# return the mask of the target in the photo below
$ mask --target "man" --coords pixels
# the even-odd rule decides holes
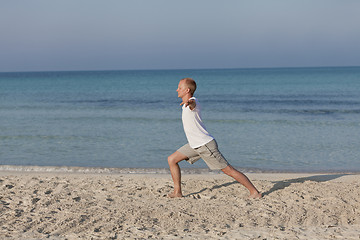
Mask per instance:
[[[168,195],[170,198],[182,197],[181,182],[181,172],[178,163],[181,161],[186,160],[191,164],[202,158],[212,170],[221,170],[226,174],[232,177],[247,188],[250,192],[250,198],[261,198],[262,196],[246,176],[231,166],[219,151],[215,140],[207,131],[202,121],[200,113],[200,107],[196,98],[193,96],[196,89],[196,82],[190,78],[185,78],[180,80],[177,91],[178,93],[178,97],[182,99],[182,120],[184,129],[188,142],[188,143],[169,156],[168,161],[172,178],[174,183],[174,191]]]

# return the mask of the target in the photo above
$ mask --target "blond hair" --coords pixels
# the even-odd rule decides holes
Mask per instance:
[[[184,82],[189,89],[190,89],[190,93],[193,95],[195,91],[197,86],[195,80],[194,80],[191,78],[185,78],[181,79],[181,81],[185,81]]]

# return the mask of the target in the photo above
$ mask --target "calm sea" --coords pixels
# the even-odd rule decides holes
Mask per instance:
[[[167,168],[167,156],[183,145],[186,141],[181,122],[181,109],[176,91],[178,82],[183,77],[193,77],[198,83],[197,96],[203,108],[203,118],[208,130],[217,140],[221,151],[231,164],[241,169],[268,171],[343,171],[360,172],[360,67],[338,68],[301,68],[193,70],[118,71],[44,72],[16,73],[0,73],[0,169],[12,166],[70,166],[112,168],[161,169]],[[182,168],[198,169],[207,168],[202,161],[192,166],[186,163],[181,164]]]

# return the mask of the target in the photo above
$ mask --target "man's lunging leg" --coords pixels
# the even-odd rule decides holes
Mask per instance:
[[[172,194],[171,192],[168,196],[172,198],[180,197],[184,196],[182,195],[181,184],[181,172],[180,168],[178,164],[180,161],[188,159],[187,158],[187,156],[186,156],[181,153],[177,151],[168,157],[168,162],[171,174],[174,184],[174,190]]]
[[[260,198],[263,196],[259,192],[251,182],[245,175],[234,168],[230,165],[229,164],[226,168],[222,169],[223,172],[228,175],[232,177],[244,186],[250,191],[250,198]]]

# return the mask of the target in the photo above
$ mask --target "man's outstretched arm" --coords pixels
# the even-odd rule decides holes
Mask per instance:
[[[183,101],[180,105],[186,104],[185,105],[185,107],[189,106],[190,107],[190,111],[191,110],[195,109],[196,105],[196,101],[194,99],[190,99],[190,100],[184,103]]]

